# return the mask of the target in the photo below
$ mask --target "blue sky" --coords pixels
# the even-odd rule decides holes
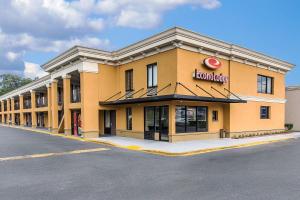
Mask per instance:
[[[83,0],[79,1],[53,0],[14,0],[10,1],[0,0],[0,9],[7,12],[0,12],[0,60],[0,73],[10,72],[10,71],[30,77],[42,74],[37,65],[43,64],[56,55],[76,44],[109,50],[118,49],[174,26],[178,26],[228,42],[243,46],[292,63],[300,67],[300,11],[300,1],[294,0],[279,1],[269,0],[246,0],[240,1],[234,0],[141,0]],[[297,67],[287,74],[286,85],[300,85],[300,69]],[[19,13],[20,17],[15,17],[15,13]]]

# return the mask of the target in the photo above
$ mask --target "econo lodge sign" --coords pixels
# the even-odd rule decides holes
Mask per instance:
[[[202,72],[196,69],[195,70],[193,74],[193,78],[199,80],[204,80],[209,81],[216,82],[224,84],[228,82],[229,78],[229,77],[222,74],[223,73],[218,74],[214,72]],[[217,59],[213,57],[208,57],[210,58],[206,58],[203,63],[207,68],[214,70],[216,70],[222,67],[222,63]]]
[[[209,57],[211,58],[206,58],[204,61],[204,65],[209,68],[215,70],[221,67],[222,66],[221,62],[217,59],[213,57]]]

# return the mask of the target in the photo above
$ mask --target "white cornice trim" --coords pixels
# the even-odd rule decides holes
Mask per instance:
[[[285,104],[287,100],[286,99],[278,98],[263,97],[253,96],[237,95],[239,94],[236,95],[242,99],[242,100],[251,101],[258,102],[275,103],[280,103]],[[230,98],[233,99],[238,99],[235,96],[231,95]]]
[[[267,67],[271,67],[277,71],[287,72],[295,66],[289,63],[245,48],[218,40],[187,30],[176,27],[171,29],[170,29],[146,39],[119,50],[111,52],[103,51],[95,49],[78,46],[76,46],[65,52],[42,66],[46,71],[50,72],[56,68],[66,64],[71,61],[82,58],[92,58],[105,63],[113,65],[117,65],[121,64],[126,60],[131,60],[142,55],[146,55],[151,52],[155,51],[157,53],[161,52],[161,49],[171,45],[181,49],[183,45],[188,46],[191,48],[196,48],[198,52],[203,50],[219,56],[225,56],[228,58],[233,57],[238,60],[242,60],[243,63],[247,62],[257,66],[262,65]]]
[[[45,86],[51,82],[51,76],[49,75],[47,75],[24,86],[17,89],[6,94],[1,96],[0,99],[1,100],[3,100],[14,97],[15,96],[21,95],[27,92],[29,92],[38,88]]]

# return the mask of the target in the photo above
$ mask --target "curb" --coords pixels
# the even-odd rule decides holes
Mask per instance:
[[[243,148],[273,143],[286,141],[290,140],[295,139],[295,137],[278,139],[266,141],[255,142],[247,143],[239,145],[236,145],[221,147],[204,149],[186,152],[175,153],[166,151],[155,150],[143,149],[141,147],[137,146],[125,146],[116,144],[111,142],[94,140],[95,139],[81,138],[79,137],[53,133],[48,131],[32,129],[30,128],[21,127],[9,125],[0,124],[0,126],[11,128],[21,129],[22,130],[31,131],[37,133],[45,134],[53,136],[56,136],[68,139],[77,140],[77,141],[93,143],[120,148],[129,150],[134,151],[142,152],[156,155],[167,156],[169,157],[190,156],[208,153],[233,149]]]
[[[186,152],[176,153],[165,151],[156,150],[142,149],[141,147],[137,146],[124,146],[116,144],[111,142],[103,141],[99,141],[91,139],[87,139],[84,141],[91,142],[106,145],[129,150],[142,152],[152,154],[166,156],[171,157],[186,156],[190,156],[220,151],[232,149],[244,148],[249,147],[273,143],[286,141],[291,140],[296,138],[292,137],[291,138],[287,138],[272,140],[267,141],[253,142],[239,145],[235,145],[224,147],[211,148],[198,150]]]

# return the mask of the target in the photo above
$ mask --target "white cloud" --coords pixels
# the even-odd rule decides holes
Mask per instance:
[[[20,53],[16,53],[11,51],[8,51],[6,54],[6,58],[11,62],[15,61],[17,58],[21,56],[21,54]]]
[[[159,24],[164,13],[169,10],[173,9],[179,6],[188,5],[199,7],[210,10],[215,9],[221,6],[221,2],[218,0],[141,0],[103,0],[98,2],[96,7],[98,11],[114,18],[117,26],[139,28],[150,28],[158,25]]]
[[[32,64],[24,63],[24,58],[27,52],[53,52],[58,53],[67,49],[75,45],[79,45],[96,48],[105,49],[109,49],[110,43],[109,39],[99,37],[100,33],[107,28],[111,28],[116,26],[125,27],[129,27],[141,29],[154,27],[160,24],[164,14],[168,11],[184,5],[206,9],[215,9],[221,6],[220,0],[8,0],[0,0],[0,61],[1,59],[0,72],[3,71],[15,70],[19,71],[25,68],[26,74],[31,74],[28,70]]]
[[[25,69],[24,70],[24,77],[33,79],[38,77],[39,78],[44,76],[48,74],[47,73],[43,71],[39,65],[34,63],[28,62],[24,62]]]

